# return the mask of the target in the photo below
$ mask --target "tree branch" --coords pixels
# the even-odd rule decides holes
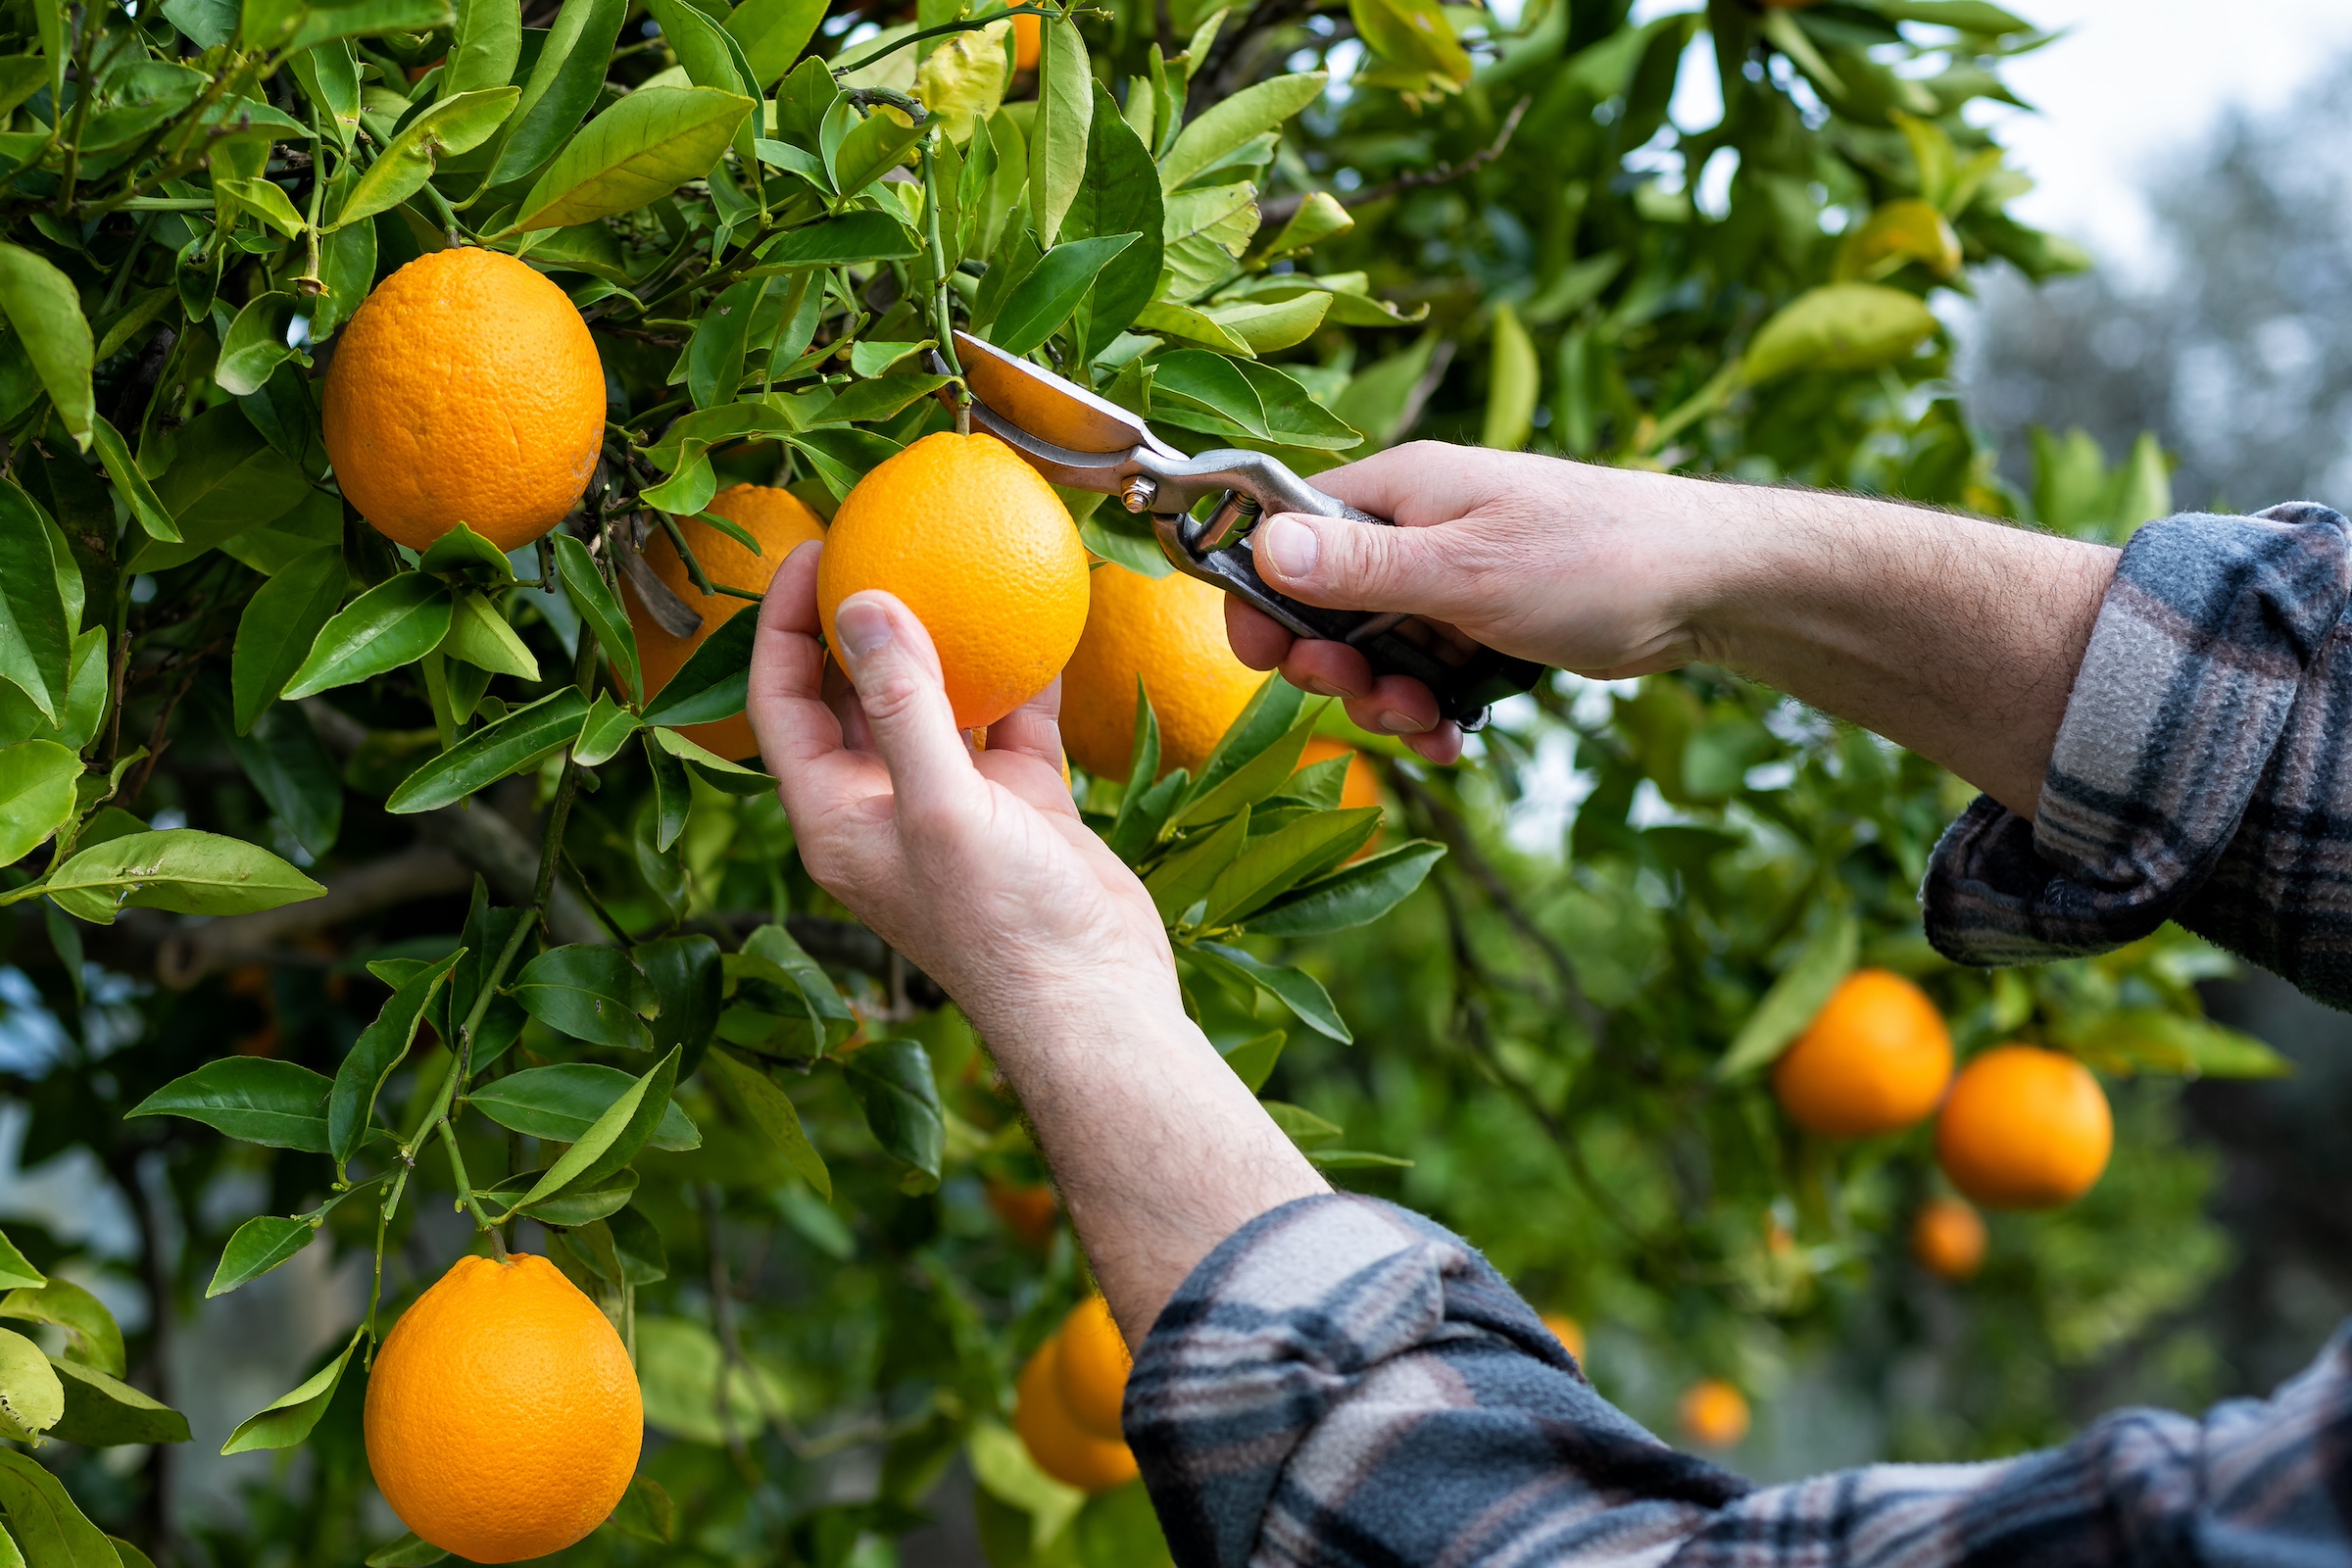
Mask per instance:
[[[1332,193],[1344,208],[1353,210],[1415,189],[1441,185],[1462,178],[1496,159],[1504,151],[1532,103],[1532,97],[1522,97],[1509,112],[1494,142],[1455,165],[1441,164],[1427,171],[1412,171],[1386,181],[1351,192]],[[1300,209],[1308,193],[1296,193],[1260,202],[1260,224],[1270,227],[1288,221]]]

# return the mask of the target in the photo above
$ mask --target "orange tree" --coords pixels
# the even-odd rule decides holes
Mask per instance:
[[[807,530],[766,489],[828,517],[870,467],[957,416],[953,325],[1043,359],[1193,443],[1255,446],[1310,471],[1415,431],[1600,459],[1873,489],[2111,534],[2162,509],[2163,463],[2056,448],[2034,496],[2005,491],[1950,391],[1933,294],[1996,256],[2040,276],[2073,259],[2002,212],[2022,182],[1963,112],[2036,34],[1986,0],[1864,0],[1793,12],[1730,1],[1634,25],[1624,0],[1537,0],[1516,17],[1418,0],[842,6],[811,0],[166,0],[160,5],[11,0],[0,126],[0,815],[14,963],[62,1044],[7,1082],[29,1115],[24,1160],[84,1147],[130,1205],[140,1246],[118,1258],[25,1221],[0,1250],[0,1524],[34,1568],[207,1558],[428,1563],[441,1548],[377,1525],[359,1433],[368,1368],[399,1312],[466,1251],[542,1250],[618,1328],[658,1442],[577,1560],[882,1562],[959,1454],[996,1562],[1134,1564],[1160,1550],[1137,1486],[1087,1495],[1044,1475],[1009,1428],[1015,1374],[1084,1294],[1084,1270],[1012,1104],[956,1010],[806,877],[784,813],[736,738],[762,546]],[[1539,1298],[1588,1324],[1602,1385],[1656,1422],[1702,1373],[1760,1396],[1817,1363],[1915,1451],[1979,1451],[2054,1431],[2065,1372],[2133,1344],[2215,1266],[2197,1161],[2168,1147],[2163,1090],[2129,1085],[2114,1170],[2056,1218],[2000,1222],[1974,1294],[1927,1298],[1899,1255],[1909,1209],[1936,1187],[1926,1131],[1834,1145],[1780,1119],[1759,1072],[1862,961],[1923,981],[1966,1053],[2011,1038],[2071,1050],[2113,1078],[2269,1069],[2261,1049],[2202,1021],[2189,984],[2217,962],[2176,935],[2100,961],[1987,977],[1929,956],[1911,897],[1955,781],[1716,671],[1609,690],[1560,680],[1505,713],[1469,766],[1439,773],[1385,755],[1393,823],[1341,804],[1347,758],[1298,765],[1332,716],[1268,684],[1198,770],[1160,774],[1148,711],[1127,775],[1076,780],[1092,818],[1153,891],[1201,1023],[1289,1132],[1334,1174],[1461,1225]],[[345,1335],[228,1430],[225,1450],[306,1449],[224,1524],[172,1515],[174,1323],[236,1321],[235,1290],[312,1248],[360,1256],[369,1287]],[[1120,510],[1066,496],[1088,546],[1138,570],[1165,570]],[[1893,1379],[1922,1353],[1974,1369],[1924,1409]],[[1668,120],[1676,82],[1715,80],[1726,109],[1711,128]],[[149,1309],[128,1337],[88,1285],[112,1275]],[[240,1177],[265,1210],[219,1216]],[[1543,814],[1584,790],[1565,839]]]

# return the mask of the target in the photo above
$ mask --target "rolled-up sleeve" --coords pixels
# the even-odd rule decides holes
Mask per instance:
[[[1922,895],[1929,937],[1948,957],[1980,965],[2026,963],[2102,952],[2140,938],[2171,918],[2338,1006],[2352,1006],[2352,658],[2344,623],[2352,572],[2346,518],[2324,507],[2297,503],[2249,517],[2182,514],[2144,526],[2126,547],[2079,672],[2033,821],[1980,797],[1939,843]]]
[[[1295,1201],[1245,1226],[1194,1270],[1143,1344],[1128,1384],[1125,1427],[1179,1568],[1448,1568],[1479,1563],[1533,1568],[1766,1568],[2230,1563],[2280,1568],[2352,1562],[2352,1332],[2340,1334],[2316,1365],[2267,1403],[2233,1402],[2199,1419],[2154,1411],[2121,1411],[2060,1449],[1979,1465],[1875,1466],[1764,1490],[1664,1445],[1602,1399],[1526,1305],[1466,1243],[1428,1221],[1377,1200],[1333,1195]]]

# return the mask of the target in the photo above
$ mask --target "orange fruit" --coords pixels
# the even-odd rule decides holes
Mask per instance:
[[[1033,1355],[1018,1379],[1013,1426],[1035,1463],[1049,1475],[1068,1485],[1092,1493],[1107,1491],[1133,1480],[1139,1472],[1135,1459],[1125,1444],[1097,1438],[1080,1428],[1060,1397],[1057,1374],[1061,1338],[1057,1333]]]
[[[1056,1384],[1063,1405],[1082,1430],[1101,1440],[1123,1440],[1122,1415],[1124,1388],[1133,1359],[1102,1297],[1093,1296],[1071,1312],[1058,1334],[1060,1345],[1056,1368]]]
[[[1939,1165],[1957,1188],[1976,1203],[1994,1209],[2040,1209],[2068,1204],[2094,1185],[2107,1163],[2113,1145],[2112,1115],[2104,1093],[2088,1069],[2071,1055],[2012,1043],[1976,1055],[1959,1073],[1936,1124],[1936,1145]]]
[[[1578,1361],[1583,1361],[1586,1351],[1586,1336],[1580,1323],[1572,1317],[1557,1312],[1544,1312],[1540,1315],[1544,1325]]]
[[[365,1441],[374,1480],[395,1513],[419,1539],[476,1563],[500,1563],[543,1556],[584,1538],[608,1517],[629,1484],[639,1455],[644,1414],[629,1355],[606,1315],[544,1257],[518,1253],[503,1264],[483,1256],[463,1257],[399,1318],[377,1352],[365,1396]]]
[[[582,494],[601,450],[608,400],[599,352],[578,311],[556,284],[512,255],[470,246],[429,253],[406,265],[375,288],[341,331],[326,375],[321,410],[324,443],[342,493],[379,533],[421,552],[459,521],[508,552],[535,540],[565,515]]]
[[[1038,65],[1042,48],[1042,18],[1034,14],[1023,14],[1012,17],[1012,34],[1015,45],[1015,70],[1023,72],[1034,70]]]
[[[1953,1051],[1945,1023],[1930,999],[1911,981],[1884,969],[1863,969],[1844,979],[1805,1031],[1777,1060],[1773,1078],[1775,1093],[1791,1120],[1810,1131],[1830,1137],[1854,1138],[1895,1131],[1919,1121],[1934,1109],[1951,1075]]]
[[[991,1182],[986,1189],[986,1200],[992,1209],[1022,1245],[1034,1251],[1044,1251],[1051,1243],[1057,1219],[1058,1203],[1053,1189],[1043,1184],[1020,1185]]]
[[[1678,1420],[1685,1436],[1695,1446],[1717,1449],[1735,1447],[1748,1433],[1751,1412],[1744,1396],[1729,1383],[1719,1379],[1704,1379],[1689,1387],[1678,1404]]]
[[[706,510],[751,532],[761,548],[758,555],[698,517],[678,518],[679,529],[712,585],[763,593],[776,568],[798,544],[826,537],[823,522],[804,502],[781,488],[740,484],[719,492]],[[718,593],[706,595],[697,590],[665,530],[658,530],[641,553],[657,577],[704,619],[702,628],[690,638],[676,638],[650,617],[625,575],[621,579],[623,600],[637,642],[648,701],[662,690],[705,640],[731,615],[757,609],[753,602]],[[733,761],[757,757],[759,747],[746,714],[681,729],[686,738]]]
[[[835,615],[841,601],[859,590],[880,589],[896,595],[925,626],[936,648],[957,727],[967,730],[995,722],[1049,686],[1078,646],[1089,609],[1087,557],[1068,513],[1046,480],[993,434],[941,431],[924,437],[877,466],[852,491],[834,516],[818,574],[818,611],[827,642],[836,642]]]
[[[1223,593],[1206,583],[1177,572],[1154,579],[1106,562],[1094,569],[1085,631],[1064,671],[1059,726],[1070,759],[1099,776],[1124,780],[1131,763],[1139,675],[1150,696],[1160,728],[1162,774],[1181,767],[1196,772],[1267,677],[1236,660],[1226,640]]]
[[[1961,1200],[1936,1197],[1923,1204],[1915,1218],[1911,1235],[1912,1252],[1921,1265],[1943,1279],[1958,1282],[1972,1278],[1981,1268],[1987,1246],[1986,1226],[1975,1208]]]

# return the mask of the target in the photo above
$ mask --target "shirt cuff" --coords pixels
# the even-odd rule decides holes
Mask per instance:
[[[2228,849],[2268,767],[2309,667],[2347,608],[2347,519],[2328,508],[2297,502],[2249,517],[2187,514],[2147,524],[2126,546],[2077,677],[2033,822],[1981,796],[1938,843],[1922,895],[1927,934],[1936,950],[1959,962],[1986,965],[2028,963],[2109,950],[2150,934],[2195,894]]]

